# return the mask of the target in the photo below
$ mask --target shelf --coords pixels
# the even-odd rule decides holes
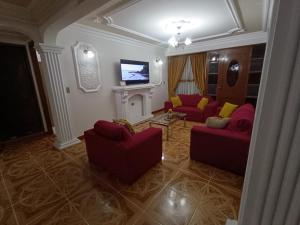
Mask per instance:
[[[218,61],[209,61],[209,63],[218,63]]]
[[[263,60],[265,58],[261,57],[255,57],[251,58],[251,60]]]
[[[208,75],[218,75],[218,73],[208,73]]]
[[[259,83],[255,84],[249,84],[248,82],[248,86],[253,86],[251,87],[255,86],[253,87],[259,87]]]
[[[249,74],[262,73],[262,71],[249,71]]]

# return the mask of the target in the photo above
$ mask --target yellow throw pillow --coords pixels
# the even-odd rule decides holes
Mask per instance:
[[[201,110],[202,112],[204,110],[209,101],[209,99],[204,97],[202,98],[201,99],[197,105],[197,108]]]
[[[174,108],[179,107],[177,106],[182,106],[182,103],[179,97],[180,96],[174,96],[176,97],[171,97],[170,99],[172,103]]]
[[[230,117],[233,112],[238,106],[238,105],[233,104],[226,102],[222,108],[219,114],[220,117],[225,118]]]
[[[125,119],[114,119],[113,122],[114,123],[121,125],[128,129],[128,130],[131,134],[135,134],[135,132],[133,126]]]

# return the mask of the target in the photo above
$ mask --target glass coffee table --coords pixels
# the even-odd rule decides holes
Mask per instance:
[[[171,113],[166,113],[156,116],[149,120],[149,125],[151,128],[152,124],[162,125],[160,126],[165,126],[167,129],[167,141],[169,140],[169,136],[171,131],[171,125],[175,122],[179,120],[183,120],[184,122],[184,127],[186,127],[186,115],[188,114],[184,113],[177,112],[173,112],[170,114]]]

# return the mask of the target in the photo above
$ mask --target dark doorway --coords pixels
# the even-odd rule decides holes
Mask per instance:
[[[42,119],[38,103],[28,59],[26,47],[22,45],[13,45],[0,43],[0,98],[0,121],[1,119],[0,128],[1,126],[0,135],[0,141],[6,141],[14,138],[18,138],[43,132],[44,130]]]

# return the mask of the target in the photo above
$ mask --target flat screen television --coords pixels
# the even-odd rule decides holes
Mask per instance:
[[[149,83],[149,62],[136,61],[130,60],[121,59],[120,61],[121,67],[121,77],[122,81],[125,81],[127,85],[134,84],[142,84]]]

